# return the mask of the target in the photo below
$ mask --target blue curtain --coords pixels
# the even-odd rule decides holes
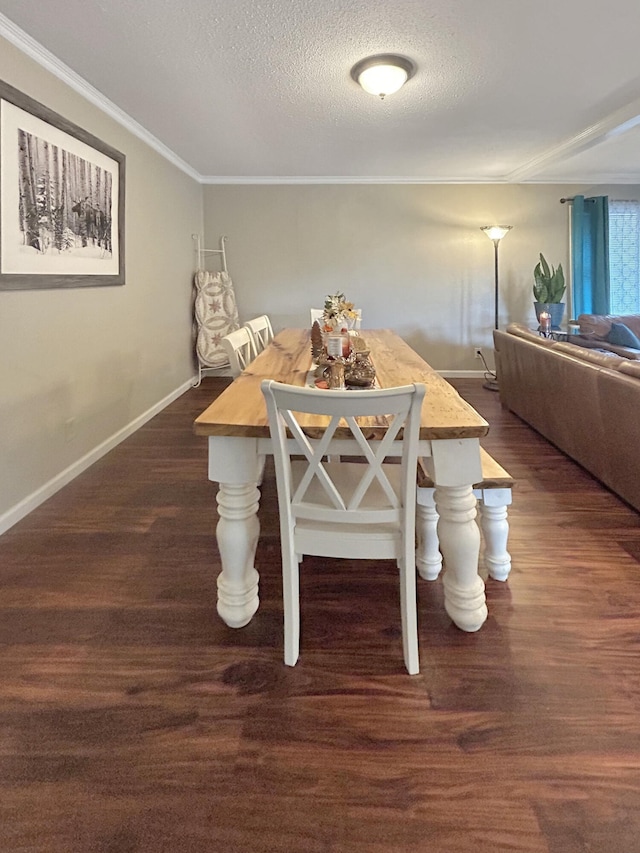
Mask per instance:
[[[609,256],[609,220],[607,196],[588,198],[581,196],[574,196],[571,225],[572,263],[572,299],[574,318],[582,313],[605,314],[610,313]]]

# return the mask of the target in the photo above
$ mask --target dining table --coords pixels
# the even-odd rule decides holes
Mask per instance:
[[[240,628],[249,623],[259,607],[259,575],[256,568],[260,532],[258,514],[264,459],[273,452],[266,407],[260,384],[265,378],[297,386],[309,385],[314,369],[310,341],[310,329],[288,329],[280,331],[264,351],[194,420],[194,432],[208,439],[208,478],[218,483],[216,535],[222,569],[217,579],[217,613],[229,627]],[[438,541],[443,560],[444,608],[451,619],[462,631],[477,632],[487,618],[485,587],[478,570],[480,543],[473,484],[481,480],[480,439],[488,432],[489,424],[458,392],[396,333],[387,329],[368,330],[360,332],[375,369],[376,387],[385,388],[421,382],[427,387],[421,414],[419,454],[435,486]],[[320,438],[330,419],[309,414],[302,425],[311,439]],[[337,433],[330,452],[337,454],[357,453],[350,441]],[[379,418],[366,425],[374,437],[383,438],[387,424]],[[345,390],[344,394],[361,393],[357,390]]]

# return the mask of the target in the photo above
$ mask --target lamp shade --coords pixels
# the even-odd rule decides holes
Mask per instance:
[[[496,225],[492,226],[485,226],[480,229],[492,240],[500,240],[511,230],[512,226],[501,226]]]
[[[351,71],[352,78],[367,92],[383,99],[387,95],[397,92],[415,72],[415,64],[408,58],[392,54],[382,54],[364,59],[355,64]]]

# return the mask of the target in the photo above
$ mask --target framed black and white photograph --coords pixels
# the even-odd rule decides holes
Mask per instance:
[[[51,110],[0,80],[0,290],[41,289],[124,284],[124,224],[125,156]]]

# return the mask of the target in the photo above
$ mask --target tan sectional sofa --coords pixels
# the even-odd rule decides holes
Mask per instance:
[[[591,343],[558,342],[541,337],[536,332],[518,324],[510,324],[505,331],[495,331],[496,368],[502,403],[640,512],[640,351],[624,347],[612,351],[605,339],[596,337],[588,328],[587,315],[583,315],[585,322],[581,326],[581,336]],[[631,328],[629,317],[619,319]]]

